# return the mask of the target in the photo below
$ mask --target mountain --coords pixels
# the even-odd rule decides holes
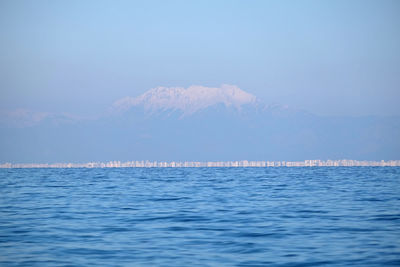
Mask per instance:
[[[224,85],[219,88],[212,88],[201,86],[192,86],[188,88],[174,88],[160,87],[152,89],[137,97],[125,97],[112,104],[106,116],[102,116],[94,119],[44,113],[17,112],[10,115],[23,119],[23,123],[17,126],[11,123],[0,125],[0,162],[76,162],[122,160],[241,160],[293,160],[316,159],[340,159],[347,158],[363,160],[400,159],[400,118],[372,116],[356,117],[345,117],[319,116],[280,105],[267,105],[253,95],[235,86]],[[16,124],[19,120],[12,119]]]
[[[169,110],[181,112],[183,116],[191,115],[197,112],[216,105],[222,104],[226,107],[230,107],[239,110],[245,105],[254,104],[258,102],[255,96],[242,90],[235,86],[227,85],[223,85],[219,88],[215,88],[200,86],[191,86],[187,89],[179,87],[168,88],[166,87],[158,87],[150,90],[135,98],[131,97],[127,97],[117,101],[113,104],[113,109],[118,112],[125,111],[133,107],[141,107],[148,112],[163,112]]]

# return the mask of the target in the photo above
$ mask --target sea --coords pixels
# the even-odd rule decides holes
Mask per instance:
[[[0,169],[0,266],[400,266],[400,167],[272,167],[266,168],[68,168]]]

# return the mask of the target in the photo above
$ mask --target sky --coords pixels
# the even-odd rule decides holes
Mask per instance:
[[[400,0],[295,1],[32,1],[12,1],[2,0],[0,4],[0,110],[23,108],[44,112],[66,112],[85,115],[94,115],[103,111],[118,99],[128,96],[137,96],[152,88],[159,86],[171,86],[186,87],[197,85],[215,87],[225,84],[235,85],[269,103],[285,104],[321,115],[340,115],[353,116],[376,115],[400,115]]]

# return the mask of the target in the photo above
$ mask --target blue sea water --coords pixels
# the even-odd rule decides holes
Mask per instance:
[[[324,167],[284,168],[121,168],[99,169],[0,169],[0,266],[246,266],[377,266],[400,265],[400,167]]]

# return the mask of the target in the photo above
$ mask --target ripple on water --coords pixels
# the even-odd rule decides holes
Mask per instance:
[[[86,169],[0,169],[0,266],[45,266],[52,265],[71,266],[82,265],[205,266],[209,265],[226,266],[375,266],[400,265],[400,197],[400,168],[385,168],[375,167],[357,168],[340,167],[336,168],[186,168],[148,169],[144,168]]]

